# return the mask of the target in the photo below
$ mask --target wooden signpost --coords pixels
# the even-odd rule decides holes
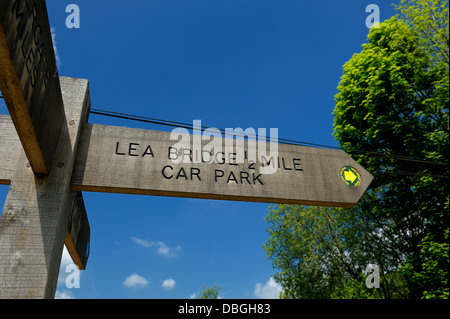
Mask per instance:
[[[242,148],[226,148],[234,142],[225,138],[214,148],[206,148],[208,141],[193,135],[182,135],[183,145],[171,138],[171,133],[91,124],[86,123],[91,107],[88,80],[58,77],[45,4],[45,0],[1,0],[0,6],[0,87],[11,116],[0,116],[0,184],[11,185],[0,219],[0,298],[54,298],[63,246],[65,244],[75,264],[84,270],[90,253],[90,228],[81,193],[87,191],[261,202],[350,207],[356,204],[374,178],[343,151],[291,145],[277,145],[277,153],[260,153],[252,160],[250,142]],[[272,150],[269,143],[265,150]]]
[[[64,117],[64,109],[60,85],[45,2],[41,0],[26,1],[22,0],[1,0],[0,5],[0,88],[21,142],[33,171],[37,174],[48,175],[53,159],[61,127]]]

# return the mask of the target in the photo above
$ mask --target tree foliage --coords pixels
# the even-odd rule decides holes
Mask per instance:
[[[387,265],[393,248],[387,239],[383,238],[383,245],[379,245],[379,239],[384,232],[382,228],[376,228],[381,223],[372,218],[368,218],[367,213],[356,207],[348,211],[338,208],[333,208],[283,205],[278,205],[271,208],[266,220],[269,225],[268,231],[270,236],[268,241],[265,245],[268,259],[273,260],[274,267],[282,271],[276,273],[274,277],[283,286],[282,298],[300,298],[304,299],[331,298],[404,298],[407,294],[406,284],[402,276],[396,272],[394,267]],[[379,290],[368,289],[365,284],[366,279],[364,272],[368,264],[382,265],[383,271]],[[364,197],[363,201],[368,201],[368,197]]]
[[[403,0],[398,7],[401,13],[370,30],[367,44],[344,65],[344,73],[339,84],[334,114],[334,135],[342,148],[350,154],[375,177],[370,189],[357,206],[349,210],[330,208],[300,207],[281,205],[270,209],[268,218],[270,239],[265,246],[269,258],[280,271],[274,276],[283,286],[285,298],[403,298],[448,298],[449,164],[449,68],[448,1],[430,0]],[[364,269],[368,263],[375,263],[381,267],[381,286],[379,291],[367,290],[364,284]]]
[[[215,284],[213,284],[213,285],[209,287],[207,286],[203,286],[199,299],[218,299],[220,290],[221,290],[221,287]]]

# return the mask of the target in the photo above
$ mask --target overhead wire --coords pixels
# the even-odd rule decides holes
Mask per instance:
[[[186,123],[166,120],[147,117],[116,112],[95,109],[91,109],[91,114],[103,115],[118,118],[132,120],[154,124],[156,124],[174,127],[179,127],[187,129],[196,130],[202,130],[206,131],[211,130],[211,128],[203,125],[199,126],[193,125]],[[274,142],[278,142],[282,144],[290,144],[297,145],[312,146],[324,148],[329,148],[340,149],[337,147],[329,146],[321,144],[306,142],[280,138],[275,138],[267,136],[261,135],[254,135],[245,133],[241,133],[237,131],[233,131],[233,135],[241,137],[247,137],[251,139],[265,139]],[[226,129],[218,129],[223,135],[228,133]]]
[[[189,124],[184,122],[174,121],[161,119],[138,115],[116,112],[92,108],[90,112],[92,114],[148,123],[196,131],[197,130],[211,131],[212,128],[202,125],[198,126]],[[295,140],[282,138],[275,138],[266,136],[247,134],[247,132],[241,132],[233,130],[232,134],[235,136],[244,137],[251,139],[267,140],[270,142],[276,142],[282,144],[305,146],[324,148],[329,149],[342,150],[344,149],[338,147],[316,143]],[[345,150],[349,153],[357,153],[403,161],[442,166],[449,166],[449,163],[442,162],[438,162],[407,156],[391,154],[387,154],[362,150]],[[425,174],[412,172],[381,169],[382,172],[391,174],[411,176],[442,178],[449,179],[449,176],[430,174]],[[228,130],[213,128],[224,134],[229,134]]]
[[[199,126],[193,125],[187,123],[167,120],[159,119],[143,116],[129,114],[109,111],[96,109],[91,109],[92,114],[102,115],[124,119],[139,121],[149,123],[181,128],[197,130],[201,129],[207,131],[212,128],[203,125]],[[312,146],[330,149],[342,150],[341,148],[333,146],[315,143],[282,138],[274,138],[266,136],[258,136],[245,133],[241,133],[237,131],[233,131],[233,135],[251,138],[254,139],[258,138],[263,139],[269,139],[269,141],[277,141],[282,144],[288,144]],[[432,164],[449,166],[449,163],[437,162],[405,156],[388,154],[382,154],[380,153],[362,150],[350,150],[349,152],[355,152],[378,156],[382,157],[393,158],[401,160]],[[227,131],[223,129],[216,129],[226,135]]]
[[[392,170],[381,169],[380,171],[384,173],[386,173],[394,175],[402,175],[406,176],[423,177],[437,178],[444,179],[449,179],[449,176],[440,175],[432,174],[427,174],[410,172],[406,171]]]

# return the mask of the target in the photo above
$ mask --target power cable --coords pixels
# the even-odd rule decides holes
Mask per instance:
[[[131,120],[174,127],[181,127],[181,128],[197,130],[200,129],[206,131],[212,128],[203,125],[199,126],[192,125],[187,123],[172,121],[141,116],[122,113],[108,111],[95,109],[91,109],[91,114],[101,115],[118,118]],[[282,144],[289,144],[298,145],[313,146],[317,147],[326,148],[340,149],[341,148],[321,144],[306,142],[298,141],[287,139],[264,136],[259,135],[259,136],[237,132],[233,132],[233,135],[241,137],[247,137],[251,139],[264,139],[275,142],[278,142]],[[217,129],[223,134],[229,133],[223,129]]]
[[[182,122],[173,121],[154,118],[110,111],[95,109],[91,109],[91,113],[94,114],[130,120],[175,127],[179,127],[187,129],[201,129],[206,131],[211,128],[203,125],[197,126]],[[387,154],[382,154],[380,153],[362,150],[347,150],[346,152],[362,153],[376,156],[396,159],[406,161],[416,162],[428,164],[443,165],[448,166],[448,163],[430,161],[407,156]],[[304,145],[330,149],[343,150],[338,147],[315,143],[281,138],[276,139],[265,136],[259,136],[260,139],[269,139],[269,141],[277,141],[282,144]],[[238,132],[233,132],[234,135],[256,139],[257,135],[250,135]],[[223,129],[217,129],[223,134],[227,134],[227,131]]]
[[[190,130],[202,130],[207,131],[212,128],[203,125],[197,126],[182,122],[166,120],[142,116],[96,109],[91,109],[91,114],[111,117],[142,122],[173,127],[180,128],[184,128]],[[330,149],[343,150],[338,147],[289,139],[280,138],[276,139],[271,137],[263,136],[259,136],[237,132],[232,131],[234,136],[245,137],[249,139],[265,139],[270,141],[268,142],[277,142],[281,144],[308,146]],[[404,161],[435,165],[448,166],[448,163],[441,162],[437,162],[406,156],[387,154],[383,154],[375,152],[360,150],[347,150],[348,153],[358,153]],[[381,171],[385,173],[412,176],[443,178],[449,179],[449,177],[440,175],[413,173],[415,172],[387,170],[382,170]],[[225,134],[230,133],[223,129],[217,129],[220,133]]]
[[[382,169],[380,171],[384,173],[387,173],[393,175],[400,175],[418,177],[428,177],[433,178],[448,179],[450,178],[449,176],[430,174],[417,173],[405,171],[390,170]]]

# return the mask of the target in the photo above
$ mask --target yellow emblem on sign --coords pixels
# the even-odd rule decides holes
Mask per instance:
[[[359,186],[361,182],[361,176],[359,172],[354,168],[350,166],[346,166],[341,169],[340,175],[342,179],[348,186],[355,187]]]

